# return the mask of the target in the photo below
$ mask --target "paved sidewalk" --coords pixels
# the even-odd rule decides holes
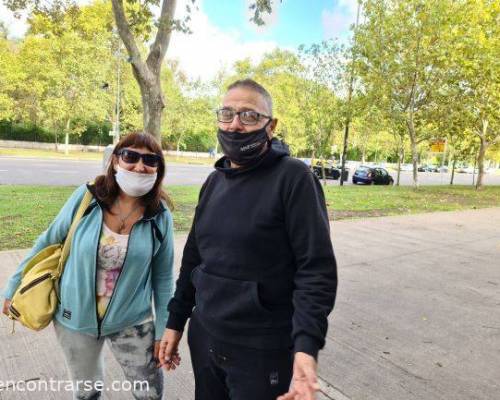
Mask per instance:
[[[326,348],[321,352],[319,370],[324,392],[319,399],[352,400],[491,400],[500,398],[500,208],[334,222],[332,236],[339,264],[339,289],[336,307],[332,315]],[[52,326],[37,334],[18,327],[15,335],[10,335],[11,322],[3,316],[0,320],[0,381],[67,379],[62,356],[54,340]],[[187,349],[184,342],[182,351],[183,366],[165,378],[166,400],[193,400],[193,378]],[[0,388],[0,399],[12,400],[33,399],[71,399],[69,393],[22,393]],[[25,251],[0,252],[0,287],[12,272]],[[118,380],[124,376],[106,349],[107,381]],[[185,234],[176,237],[176,265],[178,269]],[[105,392],[104,399],[126,399],[132,397],[123,392]]]

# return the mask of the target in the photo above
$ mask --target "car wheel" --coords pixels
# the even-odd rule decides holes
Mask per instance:
[[[391,178],[389,181],[388,185],[394,185],[394,180]]]

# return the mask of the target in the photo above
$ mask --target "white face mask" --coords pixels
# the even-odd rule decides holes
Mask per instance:
[[[140,173],[129,171],[117,165],[117,172],[115,176],[117,183],[123,192],[132,197],[140,197],[148,193],[153,187],[156,181],[157,177],[157,173],[150,174],[144,173]]]

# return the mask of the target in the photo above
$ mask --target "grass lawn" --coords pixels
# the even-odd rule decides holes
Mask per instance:
[[[423,186],[417,191],[410,187],[356,186],[328,186],[325,190],[326,199],[330,217],[333,220],[391,215],[399,215],[438,211],[447,211],[500,206],[500,186],[490,186],[478,191],[468,186]],[[30,247],[38,235],[45,229],[74,189],[73,187],[24,186],[0,185],[0,250]],[[199,186],[170,186],[168,191],[175,204],[174,219],[176,231],[185,231],[189,230],[198,196]]]
[[[5,148],[0,147],[0,156],[22,157],[33,158],[57,159],[78,160],[102,160],[104,153],[94,152],[70,151],[68,155],[67,155],[62,151],[33,149]],[[216,160],[208,158],[182,157],[178,157],[170,155],[165,155],[166,163],[198,164],[201,165],[212,165]]]

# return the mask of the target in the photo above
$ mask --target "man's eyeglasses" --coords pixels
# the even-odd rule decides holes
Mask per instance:
[[[145,166],[152,167],[158,167],[161,161],[161,157],[156,154],[144,154],[128,149],[120,149],[117,153],[125,163],[132,164],[138,163],[141,158]]]
[[[237,114],[240,121],[243,125],[255,125],[262,119],[260,118],[265,118],[272,119],[272,117],[267,115],[262,114],[258,112],[250,110],[237,112],[233,110],[225,108],[223,108],[216,111],[217,119],[219,122],[226,123],[231,123]]]

